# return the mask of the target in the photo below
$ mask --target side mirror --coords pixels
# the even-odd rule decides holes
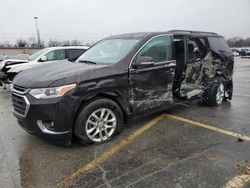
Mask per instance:
[[[148,56],[142,56],[136,59],[136,60],[132,65],[133,68],[140,68],[149,67],[154,65],[153,58]]]
[[[47,57],[46,56],[42,56],[39,61],[39,62],[43,62],[47,61]]]

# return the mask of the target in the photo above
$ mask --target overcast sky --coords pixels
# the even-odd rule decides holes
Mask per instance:
[[[165,31],[173,29],[186,29],[210,31],[217,32],[228,38],[234,36],[250,37],[250,0],[1,0],[0,17],[0,41],[14,41],[19,38],[26,39],[30,37],[36,37],[35,24],[33,16],[39,16],[38,24],[42,40],[48,41],[51,38],[60,40],[75,39],[86,41],[98,40],[104,37],[111,35],[130,32],[147,31]]]

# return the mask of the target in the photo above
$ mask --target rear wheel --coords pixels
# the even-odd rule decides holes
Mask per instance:
[[[210,106],[217,106],[221,104],[225,96],[225,87],[223,83],[221,82],[217,82],[219,83],[214,83],[204,92],[203,103],[204,104]]]
[[[82,144],[101,143],[108,141],[120,132],[123,120],[122,112],[120,108],[117,103],[109,99],[98,99],[83,107],[77,118],[74,131],[76,136],[80,139]]]

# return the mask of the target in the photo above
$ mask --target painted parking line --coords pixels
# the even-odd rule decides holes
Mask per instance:
[[[108,159],[113,156],[125,147],[136,138],[155,125],[161,120],[164,119],[171,119],[191,125],[199,127],[204,128],[221,133],[231,136],[239,138],[250,141],[250,137],[241,135],[241,134],[233,132],[219,128],[206,124],[202,123],[192,120],[178,116],[166,114],[161,114],[128,136],[123,139],[116,145],[104,152],[98,157],[74,172],[70,175],[65,178],[60,182],[56,186],[60,188],[70,187],[79,177],[87,172],[92,170]]]
[[[223,185],[223,188],[241,188],[245,187],[246,184],[250,182],[250,175],[244,174],[242,175],[240,175],[236,176],[226,183],[224,187]]]
[[[70,187],[80,176],[89,171],[92,170],[105,161],[114,155],[118,152],[125,147],[136,138],[149,129],[155,125],[161,120],[165,118],[165,116],[163,113],[147,123],[143,126],[122,140],[116,145],[104,152],[98,157],[92,161],[85,165],[81,168],[74,172],[70,175],[57,184],[57,187],[61,188]]]
[[[230,131],[220,128],[214,126],[199,122],[185,118],[178,116],[173,115],[165,114],[165,116],[167,119],[171,119],[185,123],[189,125],[195,126],[207,129],[224,134],[235,137],[240,138],[243,140],[250,141],[250,137],[248,136],[243,135],[235,132]]]
[[[244,140],[250,141],[250,137],[242,135],[241,134],[226,130],[219,128],[206,124],[202,123],[192,120],[178,116],[166,114],[167,115],[165,115],[167,119],[171,119],[185,123],[190,125],[199,127],[207,129],[214,131],[231,136],[243,139]],[[245,174],[238,175],[234,177],[225,184],[222,188],[241,188],[245,187],[247,183],[250,183],[250,167],[248,167]]]

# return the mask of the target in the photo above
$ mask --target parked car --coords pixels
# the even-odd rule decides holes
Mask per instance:
[[[239,53],[235,51],[233,51],[233,55],[236,57],[239,56]]]
[[[246,48],[241,48],[240,50],[240,54],[243,56],[250,55],[250,49]]]
[[[7,58],[7,56],[5,55],[1,55],[0,53],[0,62],[1,62]]]
[[[65,61],[57,62],[42,66],[38,69],[32,69],[22,72],[16,76],[13,82],[12,98],[14,115],[17,119],[20,126],[29,132],[34,133],[60,144],[70,144],[73,135],[79,138],[83,144],[102,143],[109,140],[120,132],[123,124],[130,117],[166,109],[181,101],[200,99],[204,105],[215,106],[220,105],[223,100],[231,100],[233,92],[233,81],[232,77],[234,65],[234,59],[233,54],[223,37],[215,33],[188,31],[175,31],[165,32],[137,33],[118,35],[109,37],[100,41],[79,57],[75,64]]]
[[[73,62],[89,48],[90,47],[82,46],[66,46],[64,47],[55,47],[45,48],[37,52],[30,56],[29,56],[28,60],[12,59],[6,59],[6,60],[2,62],[2,68],[0,70],[0,85],[10,84],[15,76],[19,73],[24,70],[42,65],[53,62],[53,61],[66,59],[69,61]]]
[[[234,56],[236,57],[240,55],[240,51],[238,49],[232,48],[231,49],[232,51]]]

